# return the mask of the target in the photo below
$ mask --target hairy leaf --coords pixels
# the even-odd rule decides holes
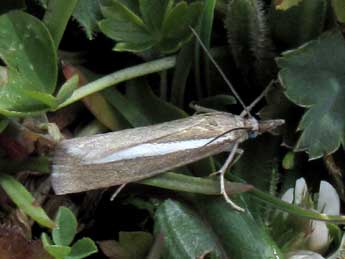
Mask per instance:
[[[158,209],[155,216],[156,220],[155,233],[162,233],[164,237],[164,241],[165,251],[167,258],[199,258],[203,255],[212,251],[216,250],[218,255],[222,253],[220,248],[217,243],[217,239],[213,235],[211,228],[206,224],[202,220],[195,211],[191,210],[190,208],[179,202],[171,200],[166,200]]]
[[[228,41],[237,66],[239,67],[246,78],[254,77],[251,83],[256,84],[261,84],[261,86],[266,86],[272,78],[275,70],[273,46],[271,41],[267,24],[263,9],[263,4],[261,0],[233,0],[229,2],[225,23],[228,35]]]
[[[278,64],[281,69],[279,75],[281,81],[286,90],[286,96],[293,102],[298,105],[307,109],[300,123],[298,128],[302,133],[295,148],[298,152],[304,150],[309,154],[310,159],[315,159],[327,154],[335,152],[341,144],[344,145],[345,137],[345,109],[343,101],[345,97],[345,80],[344,73],[342,68],[345,63],[345,44],[344,39],[339,31],[335,30],[324,33],[319,39],[317,39],[297,49],[283,53],[283,57],[278,59]]]

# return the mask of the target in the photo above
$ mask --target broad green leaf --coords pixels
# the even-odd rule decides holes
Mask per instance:
[[[201,3],[196,2],[188,5],[186,2],[182,1],[174,6],[172,0],[143,0],[139,1],[139,11],[136,5],[130,4],[126,1],[112,0],[103,0],[101,3],[101,9],[102,13],[105,18],[99,22],[99,26],[102,32],[109,37],[117,41],[114,50],[119,51],[125,51],[140,52],[151,49],[155,52],[169,53],[175,51],[184,43],[191,38],[192,34],[190,30],[190,26],[195,26],[201,12]]]
[[[0,93],[0,113],[8,115],[19,115],[27,113],[39,112],[47,109],[51,103],[48,99],[54,99],[51,95],[55,89],[57,78],[57,61],[54,43],[47,29],[41,21],[30,15],[20,11],[16,11],[0,16],[0,56],[7,66],[8,72],[8,82],[2,85]]]
[[[79,0],[49,0],[48,3],[47,9],[44,16],[43,20],[47,27],[54,41],[56,49],[58,48],[64,32],[66,28],[68,22]]]
[[[155,32],[159,34],[161,29],[161,26],[166,15],[170,10],[172,6],[174,1],[172,0],[139,0],[140,12],[142,16],[142,18],[146,26],[148,27],[150,31],[154,33]]]
[[[48,216],[43,209],[43,208],[38,205],[33,197],[21,183],[11,176],[2,174],[0,176],[0,184],[6,193],[11,199],[23,212],[29,216],[35,221],[41,225],[50,228],[54,228],[55,224]]]
[[[333,10],[336,16],[338,21],[342,23],[345,23],[345,1],[343,0],[332,0],[331,2]]]
[[[263,0],[234,0],[229,2],[226,15],[225,26],[227,30],[228,42],[236,64],[243,74],[244,77],[253,85],[258,85],[265,87],[273,79],[275,69],[273,45],[269,34],[269,29],[264,11]]]
[[[137,15],[124,5],[119,2],[115,0],[103,0],[101,3],[101,9],[102,13],[105,18],[99,22],[100,29],[104,34],[118,42],[114,50],[118,50],[118,44],[121,44],[119,50],[124,50],[132,48],[132,51],[142,51],[150,47],[151,47],[152,39],[145,25],[141,19]]]
[[[345,111],[343,101],[345,97],[345,78],[342,68],[345,63],[345,43],[343,37],[339,31],[334,30],[325,33],[318,39],[307,44],[297,49],[283,53],[283,56],[277,60],[278,64],[281,69],[279,75],[281,81],[286,90],[285,94],[291,101],[298,105],[307,109],[300,122],[298,128],[302,132],[295,149],[298,151],[306,151],[309,155],[310,159],[315,159],[334,152],[338,149],[341,144],[344,145],[345,138]]]
[[[218,245],[218,241],[211,229],[195,211],[181,203],[173,200],[166,200],[157,210],[155,216],[155,233],[162,233],[164,237],[164,248],[165,246],[164,258],[200,258],[207,253],[214,251],[220,256],[222,253],[221,249]]]
[[[302,1],[304,0],[275,0],[275,5],[277,10],[286,10],[292,7],[297,5]]]
[[[43,233],[41,236],[42,243],[45,250],[56,259],[66,259],[66,256],[70,254],[71,250],[71,249],[69,246],[53,245],[50,239],[46,233]]]
[[[266,228],[261,224],[259,220],[253,217],[247,209],[245,213],[240,213],[234,210],[226,203],[222,197],[216,198],[210,198],[201,199],[197,204],[202,214],[214,231],[227,254],[231,256],[231,258],[242,259],[252,258],[255,259],[280,258],[284,258],[278,247],[268,234]],[[234,201],[244,207],[246,205],[238,199]]]
[[[77,221],[72,211],[66,207],[60,207],[58,211],[57,215],[55,219],[56,227],[54,228],[52,232],[52,236],[53,240],[56,245],[69,246],[73,240],[75,236],[77,229]]]
[[[97,247],[92,239],[83,237],[85,238],[83,238],[74,243],[68,256],[67,256],[63,259],[80,259],[85,258],[92,254],[96,253],[98,251]]]
[[[151,234],[147,232],[139,231],[135,232],[120,232],[119,235],[119,242],[122,248],[124,248],[129,254],[131,259],[138,259],[145,258],[151,247],[153,242],[153,238]]]
[[[272,36],[281,49],[289,49],[297,47],[302,44],[319,36],[324,29],[327,15],[328,4],[329,0],[303,0],[296,6],[294,6],[285,11],[277,10],[273,3],[271,6],[269,18],[269,23],[271,28]]]
[[[189,27],[195,27],[199,19],[202,9],[202,2],[195,2],[188,5],[186,2],[183,1],[178,3],[170,10],[166,16],[162,25],[162,34],[163,38],[159,44],[159,48],[160,48],[162,52],[167,53],[173,52],[180,48],[182,45],[192,38],[192,33]]]
[[[73,15],[73,16],[83,28],[84,29],[88,39],[92,40],[94,35],[97,30],[97,22],[101,17],[101,13],[99,3],[99,1],[91,0],[79,0],[74,10]]]

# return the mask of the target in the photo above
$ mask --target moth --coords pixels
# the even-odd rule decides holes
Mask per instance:
[[[259,121],[252,117],[248,108],[243,105],[245,110],[241,115],[235,115],[228,113],[199,108],[208,112],[186,118],[149,126],[130,129],[91,136],[64,140],[57,144],[54,155],[51,178],[54,191],[58,194],[64,194],[80,192],[138,181],[199,160],[225,151],[230,151],[230,155],[223,166],[219,171],[221,192],[226,200],[235,208],[241,210],[238,206],[231,201],[225,191],[224,184],[224,175],[234,158],[240,143],[254,136],[270,131],[283,124],[284,120],[269,120]],[[234,93],[238,100],[243,103],[235,91]],[[211,62],[215,62],[210,55]]]

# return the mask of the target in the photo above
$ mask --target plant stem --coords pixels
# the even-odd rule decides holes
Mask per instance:
[[[91,82],[76,90],[73,93],[67,100],[59,105],[57,109],[59,109],[75,102],[87,96],[119,83],[142,76],[166,70],[171,68],[175,66],[176,62],[176,56],[171,56],[160,59],[148,62],[138,65],[120,70]]]
[[[311,219],[330,222],[344,224],[345,222],[345,216],[339,215],[340,216],[334,215],[328,215],[315,211],[302,208],[292,204],[286,202],[269,194],[259,190],[255,188],[250,191],[247,193],[252,195],[252,197],[270,205],[280,210],[299,216]]]

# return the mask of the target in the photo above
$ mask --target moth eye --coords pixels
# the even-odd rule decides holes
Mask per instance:
[[[257,132],[253,131],[249,131],[248,134],[248,138],[251,139],[258,137],[257,136]]]

